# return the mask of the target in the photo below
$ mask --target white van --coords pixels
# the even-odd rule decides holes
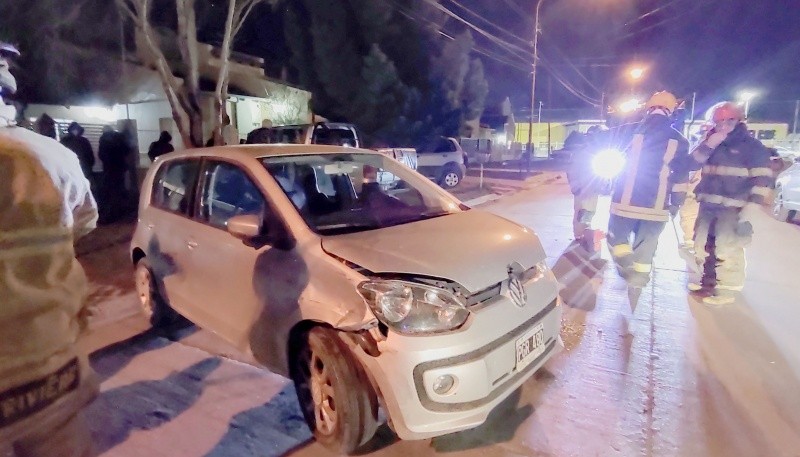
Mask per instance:
[[[318,441],[335,452],[351,453],[371,439],[377,427],[381,408],[400,439],[422,439],[476,427],[485,421],[490,411],[524,383],[562,347],[560,336],[561,310],[556,280],[545,262],[545,253],[534,231],[493,214],[467,207],[419,173],[376,151],[320,145],[254,145],[196,149],[162,155],[148,171],[141,194],[138,223],[130,246],[136,285],[143,312],[155,326],[169,322],[176,312],[248,352],[270,371],[292,378],[306,421]]]

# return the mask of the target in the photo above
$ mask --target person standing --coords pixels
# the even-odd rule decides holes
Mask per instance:
[[[79,161],[85,177],[91,182],[92,180],[92,171],[95,161],[94,152],[88,139],[83,136],[84,129],[78,122],[72,122],[69,126],[66,134],[61,140],[61,144],[75,153]]]
[[[116,131],[110,126],[105,126],[99,140],[98,154],[103,166],[102,183],[100,196],[101,210],[101,222],[112,222],[118,219],[124,214],[128,196],[125,185],[126,171],[128,167],[127,159],[128,149],[124,135]]]
[[[73,241],[94,229],[97,218],[97,208],[87,180],[75,155],[56,141],[16,125],[14,107],[3,104],[2,97],[16,90],[16,81],[8,70],[8,60],[20,54],[14,46],[0,42],[0,247],[0,422],[0,443],[11,447],[17,457],[87,457],[93,455],[90,433],[84,417],[84,410],[97,394],[98,384],[85,354],[76,345],[80,333],[86,329],[86,277],[75,257]]]
[[[672,127],[670,116],[678,103],[674,95],[668,92],[657,92],[647,101],[645,117],[636,128],[626,152],[626,164],[614,185],[608,231],[608,239],[611,252],[620,275],[626,280],[633,295],[638,299],[638,293],[650,280],[653,259],[658,245],[658,239],[671,215],[675,215],[685,199],[688,174],[688,142],[684,136]]]
[[[699,207],[694,240],[695,254],[698,270],[702,270],[699,280],[690,280],[688,287],[692,292],[704,294],[703,302],[709,305],[725,305],[735,302],[735,293],[743,289],[745,277],[745,246],[751,242],[753,234],[752,219],[769,197],[774,181],[773,171],[770,167],[770,153],[764,145],[749,134],[742,109],[732,102],[723,102],[712,109],[713,128],[708,135],[692,152],[692,158],[701,168],[702,176],[695,191]]]
[[[170,133],[166,131],[162,131],[160,135],[159,139],[151,143],[148,152],[148,156],[153,163],[156,159],[156,158],[160,156],[174,151],[174,147],[171,143],[172,137]]]

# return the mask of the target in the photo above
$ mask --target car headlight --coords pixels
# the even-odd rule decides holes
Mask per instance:
[[[591,165],[593,172],[599,177],[605,179],[613,179],[622,171],[625,165],[625,155],[617,149],[604,149],[593,156]]]
[[[470,315],[463,301],[450,292],[443,289],[410,282],[395,280],[370,280],[360,283],[357,289],[379,320],[397,332],[404,334],[419,334],[443,332],[459,328]]]

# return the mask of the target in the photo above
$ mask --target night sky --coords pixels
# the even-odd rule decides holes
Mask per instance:
[[[630,83],[621,76],[629,63],[637,62],[648,66],[648,72],[637,91],[643,94],[662,89],[670,90],[680,97],[689,97],[697,91],[698,109],[735,95],[742,89],[751,88],[759,91],[759,97],[752,103],[751,116],[789,121],[794,113],[795,99],[800,99],[800,0],[543,0],[540,42],[543,72],[537,85],[538,98],[551,108],[586,107],[591,106],[563,89],[550,72],[555,71],[587,98],[598,100],[601,92],[611,93],[610,100],[631,89]],[[534,0],[443,0],[443,4],[468,18],[470,14],[463,7],[470,9],[515,35],[526,40],[532,40]],[[483,57],[489,71],[493,99],[510,96],[516,112],[526,110],[530,103],[529,77],[521,69]],[[500,48],[480,37],[479,46],[504,54]],[[483,22],[486,27],[504,39],[517,43],[517,40]]]
[[[800,0],[542,0],[539,73],[536,98],[544,103],[544,115],[583,109],[589,113],[600,112],[590,102],[598,103],[603,92],[612,103],[634,91],[642,96],[664,88],[689,99],[697,92],[697,110],[701,111],[720,100],[732,98],[742,89],[755,89],[760,93],[751,106],[751,117],[791,122],[796,100],[800,98]],[[474,31],[478,56],[485,64],[490,87],[490,104],[509,97],[517,117],[527,117],[530,104],[530,82],[531,46],[535,0],[440,0],[442,5],[502,41],[518,48],[510,53]],[[246,50],[266,57],[268,71],[276,75],[287,60],[288,51],[281,39],[281,19],[265,8],[241,37]],[[623,77],[625,69],[633,62],[648,66],[647,76],[635,88]],[[445,31],[452,34],[462,29],[464,25],[452,19],[445,24]],[[557,79],[564,81],[580,96],[568,92]]]

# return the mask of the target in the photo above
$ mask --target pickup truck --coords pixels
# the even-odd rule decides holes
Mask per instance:
[[[447,137],[442,137],[427,146],[417,151],[417,171],[422,174],[431,179],[445,189],[451,189],[457,186],[463,179],[466,173],[466,155],[460,144],[455,138]]]

